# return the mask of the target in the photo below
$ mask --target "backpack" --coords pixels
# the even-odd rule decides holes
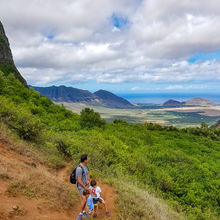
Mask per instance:
[[[82,166],[79,164],[72,172],[70,176],[70,183],[72,184],[76,184],[77,182],[76,173],[76,169],[79,167],[81,167],[82,171],[82,176],[84,174],[84,170]]]

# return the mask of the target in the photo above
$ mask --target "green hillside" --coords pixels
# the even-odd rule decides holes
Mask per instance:
[[[154,217],[160,212],[152,214],[147,203],[146,190],[156,197],[163,198],[174,211],[173,219],[180,219],[183,214],[177,214],[183,212],[190,219],[218,219],[220,212],[220,197],[219,193],[220,181],[219,175],[220,167],[220,130],[213,131],[204,124],[199,128],[178,129],[173,127],[162,127],[156,124],[129,124],[120,120],[116,120],[112,123],[108,123],[101,119],[99,114],[90,109],[84,109],[79,116],[61,106],[54,105],[50,100],[32,89],[26,87],[10,73],[7,77],[1,71],[0,76],[0,122],[5,125],[19,137],[41,149],[49,149],[54,152],[49,159],[51,167],[59,167],[64,158],[71,158],[74,167],[81,153],[88,153],[90,157],[90,165],[91,173],[95,178],[100,178],[113,185],[118,192],[120,197],[118,203],[121,219],[162,219],[162,217]]]

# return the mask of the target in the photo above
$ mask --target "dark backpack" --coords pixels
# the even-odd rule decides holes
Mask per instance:
[[[70,183],[72,184],[76,184],[77,182],[76,174],[76,170],[79,166],[82,170],[82,176],[84,174],[84,170],[82,166],[79,164],[72,172],[70,176]]]

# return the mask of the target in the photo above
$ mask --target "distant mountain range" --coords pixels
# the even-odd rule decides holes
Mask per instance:
[[[105,90],[99,90],[94,93],[89,92],[91,91],[79,89],[62,85],[62,86],[39,87],[31,86],[30,86],[41,94],[44,95],[52,100],[52,101],[57,102],[64,102],[83,103],[88,105],[92,105],[101,106],[112,108],[140,108],[140,106],[131,104],[129,101],[110,92]],[[164,107],[175,107],[198,106],[213,106],[216,104],[215,103],[208,99],[196,97],[197,98],[192,98],[183,102],[171,99],[165,102],[160,106]]]
[[[89,92],[88,90],[84,90],[71,87],[62,86],[40,87],[30,86],[41,94],[44,95],[52,100],[52,101],[57,102],[67,102],[80,103],[84,103],[90,105],[99,105],[112,108],[134,108],[134,105],[127,101],[127,100],[120,97],[110,92],[104,90],[100,90],[94,93]]]
[[[208,99],[197,97],[196,98],[192,98],[184,102],[181,102],[171,99],[163,103],[162,106],[167,107],[176,107],[193,106],[212,106],[216,105],[215,103]]]

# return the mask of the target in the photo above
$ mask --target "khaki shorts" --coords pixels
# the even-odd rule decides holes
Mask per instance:
[[[80,195],[83,195],[83,191],[86,190],[82,187],[78,187],[77,185],[77,188],[80,193]],[[87,187],[88,187],[88,186],[87,185]]]
[[[84,188],[78,188],[78,190],[80,193],[80,195],[83,195]]]

